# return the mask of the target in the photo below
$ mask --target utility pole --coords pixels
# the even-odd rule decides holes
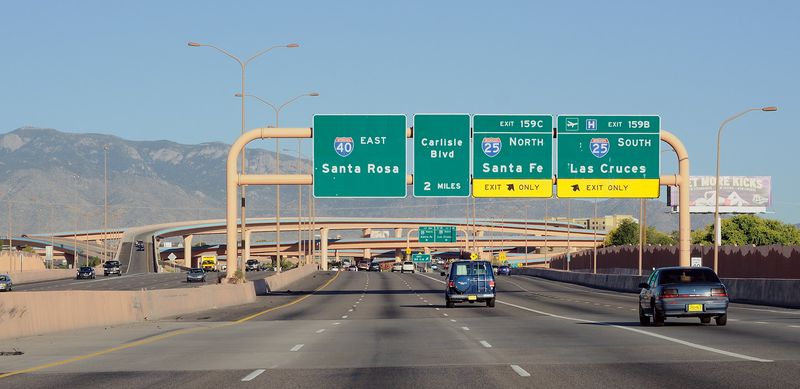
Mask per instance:
[[[106,143],[104,146],[104,216],[103,239],[103,263],[108,259],[108,246],[107,242],[108,238],[108,153],[109,147]]]

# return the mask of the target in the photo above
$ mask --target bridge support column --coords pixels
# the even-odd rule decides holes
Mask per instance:
[[[183,236],[184,258],[184,266],[192,268],[192,243],[193,235],[187,235]]]
[[[394,237],[397,238],[402,238],[403,236],[403,229],[401,228],[395,228],[394,231]]]
[[[243,261],[247,261],[250,257],[251,251],[251,240],[252,230],[247,229],[244,234],[243,241],[244,239],[243,260]]]
[[[371,260],[372,256],[371,255],[371,249],[369,248],[365,248],[363,251],[363,258],[366,260]]]
[[[329,228],[320,228],[320,270],[328,270],[328,244]]]

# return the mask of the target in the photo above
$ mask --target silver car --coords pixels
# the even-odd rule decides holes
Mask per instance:
[[[0,274],[0,291],[11,291],[13,288],[13,283],[10,276],[2,274]]]
[[[187,273],[187,283],[196,282],[206,282],[206,274],[204,270],[200,268],[191,268]]]
[[[726,288],[712,269],[703,267],[668,267],[655,270],[650,276],[647,282],[639,285],[642,289],[639,298],[639,316],[640,324],[644,326],[649,325],[652,318],[653,325],[662,326],[667,317],[698,317],[701,323],[707,324],[714,318],[717,325],[724,326],[727,322],[727,311],[729,300]]]

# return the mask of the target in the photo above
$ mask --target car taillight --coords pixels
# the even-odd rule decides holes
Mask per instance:
[[[448,287],[453,288],[455,287],[454,281],[450,280],[448,283]]]
[[[495,286],[495,282],[494,280],[490,280],[489,283],[490,288],[494,288]]]
[[[663,289],[661,293],[661,297],[664,298],[675,298],[679,297],[678,294],[678,290],[676,289]]]
[[[720,297],[727,297],[727,293],[725,289],[723,288],[712,288],[711,291],[711,296]]]

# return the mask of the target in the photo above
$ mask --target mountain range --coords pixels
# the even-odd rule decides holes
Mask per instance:
[[[25,127],[0,135],[0,199],[5,217],[0,218],[1,233],[6,236],[10,220],[12,234],[98,229],[104,225],[104,153],[107,146],[109,227],[122,227],[185,220],[224,218],[225,198],[225,162],[230,145],[217,142],[189,145],[165,140],[135,141],[104,134],[63,132],[52,129]],[[317,216],[392,217],[443,217],[466,218],[471,209],[471,199],[416,199],[410,196],[402,199],[316,199]],[[522,219],[526,214],[531,220],[544,218],[546,202],[548,216],[591,217],[594,212],[593,201],[550,199],[476,199],[478,218]],[[275,213],[275,187],[251,187],[247,189],[248,217],[273,217]],[[664,202],[650,199],[647,203],[647,223],[663,231],[677,230],[677,215],[671,213]],[[274,173],[277,160],[275,152],[254,147],[247,147],[247,173]],[[597,202],[598,215],[626,214],[638,217],[639,199],[611,199]],[[297,212],[297,187],[281,186],[281,217],[294,217]],[[281,172],[308,171],[311,161],[281,154]],[[711,217],[694,215],[691,222],[694,228],[710,223]],[[302,202],[306,208],[308,188],[304,188]]]

